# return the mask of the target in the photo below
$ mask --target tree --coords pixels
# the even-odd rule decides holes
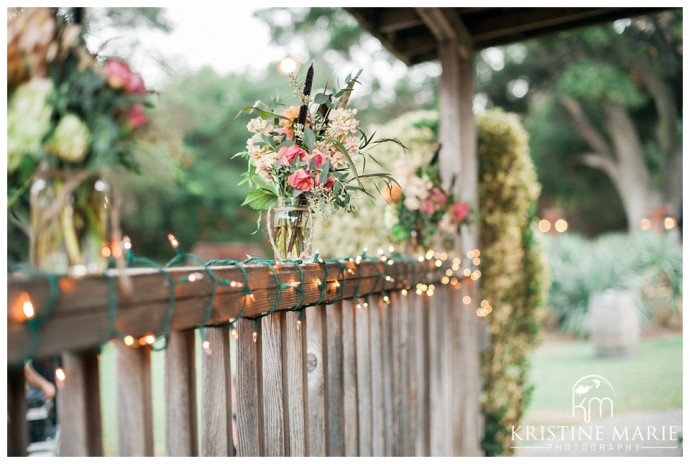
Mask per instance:
[[[577,133],[577,150],[571,145],[560,144],[550,148],[552,162],[572,162],[599,170],[608,176],[620,197],[631,233],[639,229],[640,220],[647,216],[651,208],[663,204],[671,204],[673,214],[679,215],[682,190],[682,109],[679,94],[682,83],[682,14],[680,10],[669,10],[657,14],[579,30],[525,43],[526,51],[524,60],[511,60],[501,69],[493,73],[485,88],[497,97],[497,101],[506,100],[507,76],[523,76],[530,88],[528,127],[538,135],[531,134],[536,140],[566,113],[571,126]],[[529,117],[538,117],[545,125],[538,126],[529,123]],[[537,116],[548,112],[550,117]]]

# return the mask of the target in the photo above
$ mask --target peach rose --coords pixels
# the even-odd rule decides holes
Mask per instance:
[[[314,179],[310,175],[305,169],[300,169],[288,177],[288,184],[295,189],[300,190],[306,192],[310,190],[314,187],[315,183]]]
[[[318,149],[314,149],[311,153],[307,160],[309,164],[311,164],[311,160],[314,159],[315,163],[314,167],[318,168],[322,167],[325,163],[326,162],[326,158]]]
[[[469,206],[464,202],[461,201],[456,203],[452,206],[452,213],[455,220],[459,222],[463,221],[467,216],[469,212]]]

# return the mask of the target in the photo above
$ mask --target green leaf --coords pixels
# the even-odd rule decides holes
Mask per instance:
[[[267,210],[277,202],[277,198],[274,192],[259,188],[254,190],[250,191],[241,206],[247,205],[254,209],[258,211]]]
[[[315,148],[316,138],[314,133],[312,129],[308,128],[304,128],[304,140],[305,144],[310,151],[314,149]]]
[[[328,102],[329,100],[328,96],[324,93],[317,93],[314,97],[313,103],[318,104],[324,104]]]
[[[334,144],[344,155],[352,173],[360,186],[363,187],[355,164],[344,146],[339,141],[334,141]]]

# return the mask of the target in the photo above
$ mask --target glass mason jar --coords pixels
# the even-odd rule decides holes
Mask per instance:
[[[96,174],[85,176],[83,171],[48,171],[38,175],[31,187],[30,199],[31,219],[30,263],[36,268],[44,272],[74,276],[101,274],[107,270],[109,257],[111,252],[107,238],[108,225],[108,211],[110,200],[110,185],[103,176]],[[82,182],[78,181],[79,177],[83,177]]]
[[[269,236],[276,261],[295,260],[309,261],[313,260],[312,244],[313,232],[311,211],[307,205],[300,203],[298,198],[279,198],[276,206],[270,208],[268,212],[267,223],[269,231]]]

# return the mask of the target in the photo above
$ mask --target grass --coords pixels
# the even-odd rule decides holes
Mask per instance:
[[[597,358],[591,342],[581,341],[558,343],[547,343],[538,348],[533,356],[529,375],[530,381],[535,387],[531,403],[527,412],[528,416],[540,411],[557,410],[570,413],[572,385],[581,377],[592,374],[601,375],[610,381],[616,391],[615,404],[616,413],[658,410],[682,409],[682,335],[672,337],[642,341],[635,356],[628,359]]]

